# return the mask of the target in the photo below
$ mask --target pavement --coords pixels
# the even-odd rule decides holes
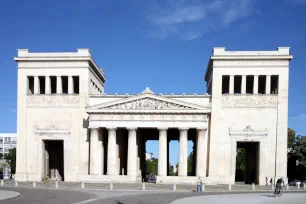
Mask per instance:
[[[20,196],[20,193],[19,192],[4,190],[0,190],[0,203],[1,201],[5,201],[9,200],[14,199]]]
[[[190,197],[179,199],[171,203],[174,204],[184,204],[188,203],[197,204],[209,203],[220,204],[225,204],[229,203],[242,204],[248,203],[249,204],[259,204],[257,203],[264,204],[305,204],[306,202],[306,193],[285,193],[280,197],[273,197],[271,193],[259,193],[254,194],[240,194],[218,195],[208,195],[204,196]]]
[[[20,196],[14,199],[0,202],[0,203],[11,204],[39,204],[37,203],[51,204],[55,203],[60,204],[101,204],[99,203],[108,204],[177,204],[176,202],[184,203],[191,202],[196,204],[197,202],[206,203],[204,202],[213,203],[211,201],[217,200],[220,203],[235,203],[228,199],[232,198],[237,200],[238,204],[246,201],[251,204],[250,200],[254,201],[253,203],[269,203],[273,204],[271,196],[273,192],[265,193],[252,192],[252,194],[245,194],[245,192],[240,192],[236,191],[231,193],[227,192],[213,192],[215,193],[207,192],[203,193],[171,191],[127,191],[91,190],[81,190],[57,189],[37,188],[15,187],[2,187],[1,190],[10,191],[14,191],[20,193]],[[305,204],[306,197],[306,193],[302,193],[284,192],[282,198],[272,198],[276,200],[283,200],[279,204],[289,203],[298,204],[302,203]],[[185,201],[182,199],[196,199],[193,201]],[[228,194],[230,195],[222,195],[224,194]],[[218,204],[217,202],[213,204]]]

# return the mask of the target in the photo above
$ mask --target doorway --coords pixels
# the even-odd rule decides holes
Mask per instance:
[[[259,180],[259,142],[237,142],[236,159],[236,165],[235,182],[242,182],[246,184],[258,184]]]
[[[64,156],[63,152],[64,146],[64,141],[62,140],[44,140],[44,167],[44,176],[47,176],[52,180],[64,181]]]

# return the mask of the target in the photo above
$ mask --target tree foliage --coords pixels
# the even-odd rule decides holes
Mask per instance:
[[[146,160],[146,173],[148,174],[157,175],[158,163],[158,159],[154,158],[153,158],[149,160]]]
[[[8,154],[6,154],[4,155],[4,159],[6,160],[9,165],[11,169],[11,174],[15,174],[16,170],[16,148],[12,149],[10,149]]]
[[[188,160],[187,164],[188,166],[187,169],[188,167],[187,172],[192,172],[193,168],[192,169],[193,165],[193,151],[191,151],[188,157],[188,158],[187,162]]]
[[[306,137],[304,136],[296,136],[294,130],[289,128],[288,131],[288,147],[290,151],[288,153],[288,175],[289,179],[296,179],[305,180],[306,178]]]
[[[245,166],[246,158],[246,152],[244,148],[238,148],[236,154],[237,154],[236,157],[236,180],[239,181],[244,181]]]

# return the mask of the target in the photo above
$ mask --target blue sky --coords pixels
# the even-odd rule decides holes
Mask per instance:
[[[78,48],[90,48],[94,59],[105,72],[108,80],[105,86],[105,93],[140,93],[147,85],[156,93],[206,93],[204,76],[208,59],[211,54],[212,47],[223,46],[230,50],[274,50],[279,46],[291,46],[291,52],[294,56],[290,69],[289,118],[289,127],[294,128],[298,134],[306,135],[306,95],[303,90],[306,73],[306,0],[216,0],[212,1],[190,0],[133,0],[129,1],[117,0],[27,0],[0,0],[0,66],[2,73],[0,77],[0,91],[2,95],[0,102],[0,132],[16,132],[16,127],[17,73],[16,64],[13,59],[18,48],[27,48],[31,51],[74,51]],[[170,157],[172,162],[177,162],[177,144],[171,143],[173,151]],[[157,155],[157,143],[148,144],[148,150]]]

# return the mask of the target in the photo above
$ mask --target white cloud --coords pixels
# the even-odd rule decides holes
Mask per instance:
[[[211,2],[195,0],[180,0],[182,1],[166,0],[167,3],[162,5],[157,3],[155,8],[149,15],[149,20],[154,27],[154,30],[150,33],[155,37],[165,38],[167,37],[176,35],[185,40],[193,40],[201,37],[203,33],[213,29],[224,28],[241,19],[245,18],[259,12],[254,7],[255,0],[216,0]]]

